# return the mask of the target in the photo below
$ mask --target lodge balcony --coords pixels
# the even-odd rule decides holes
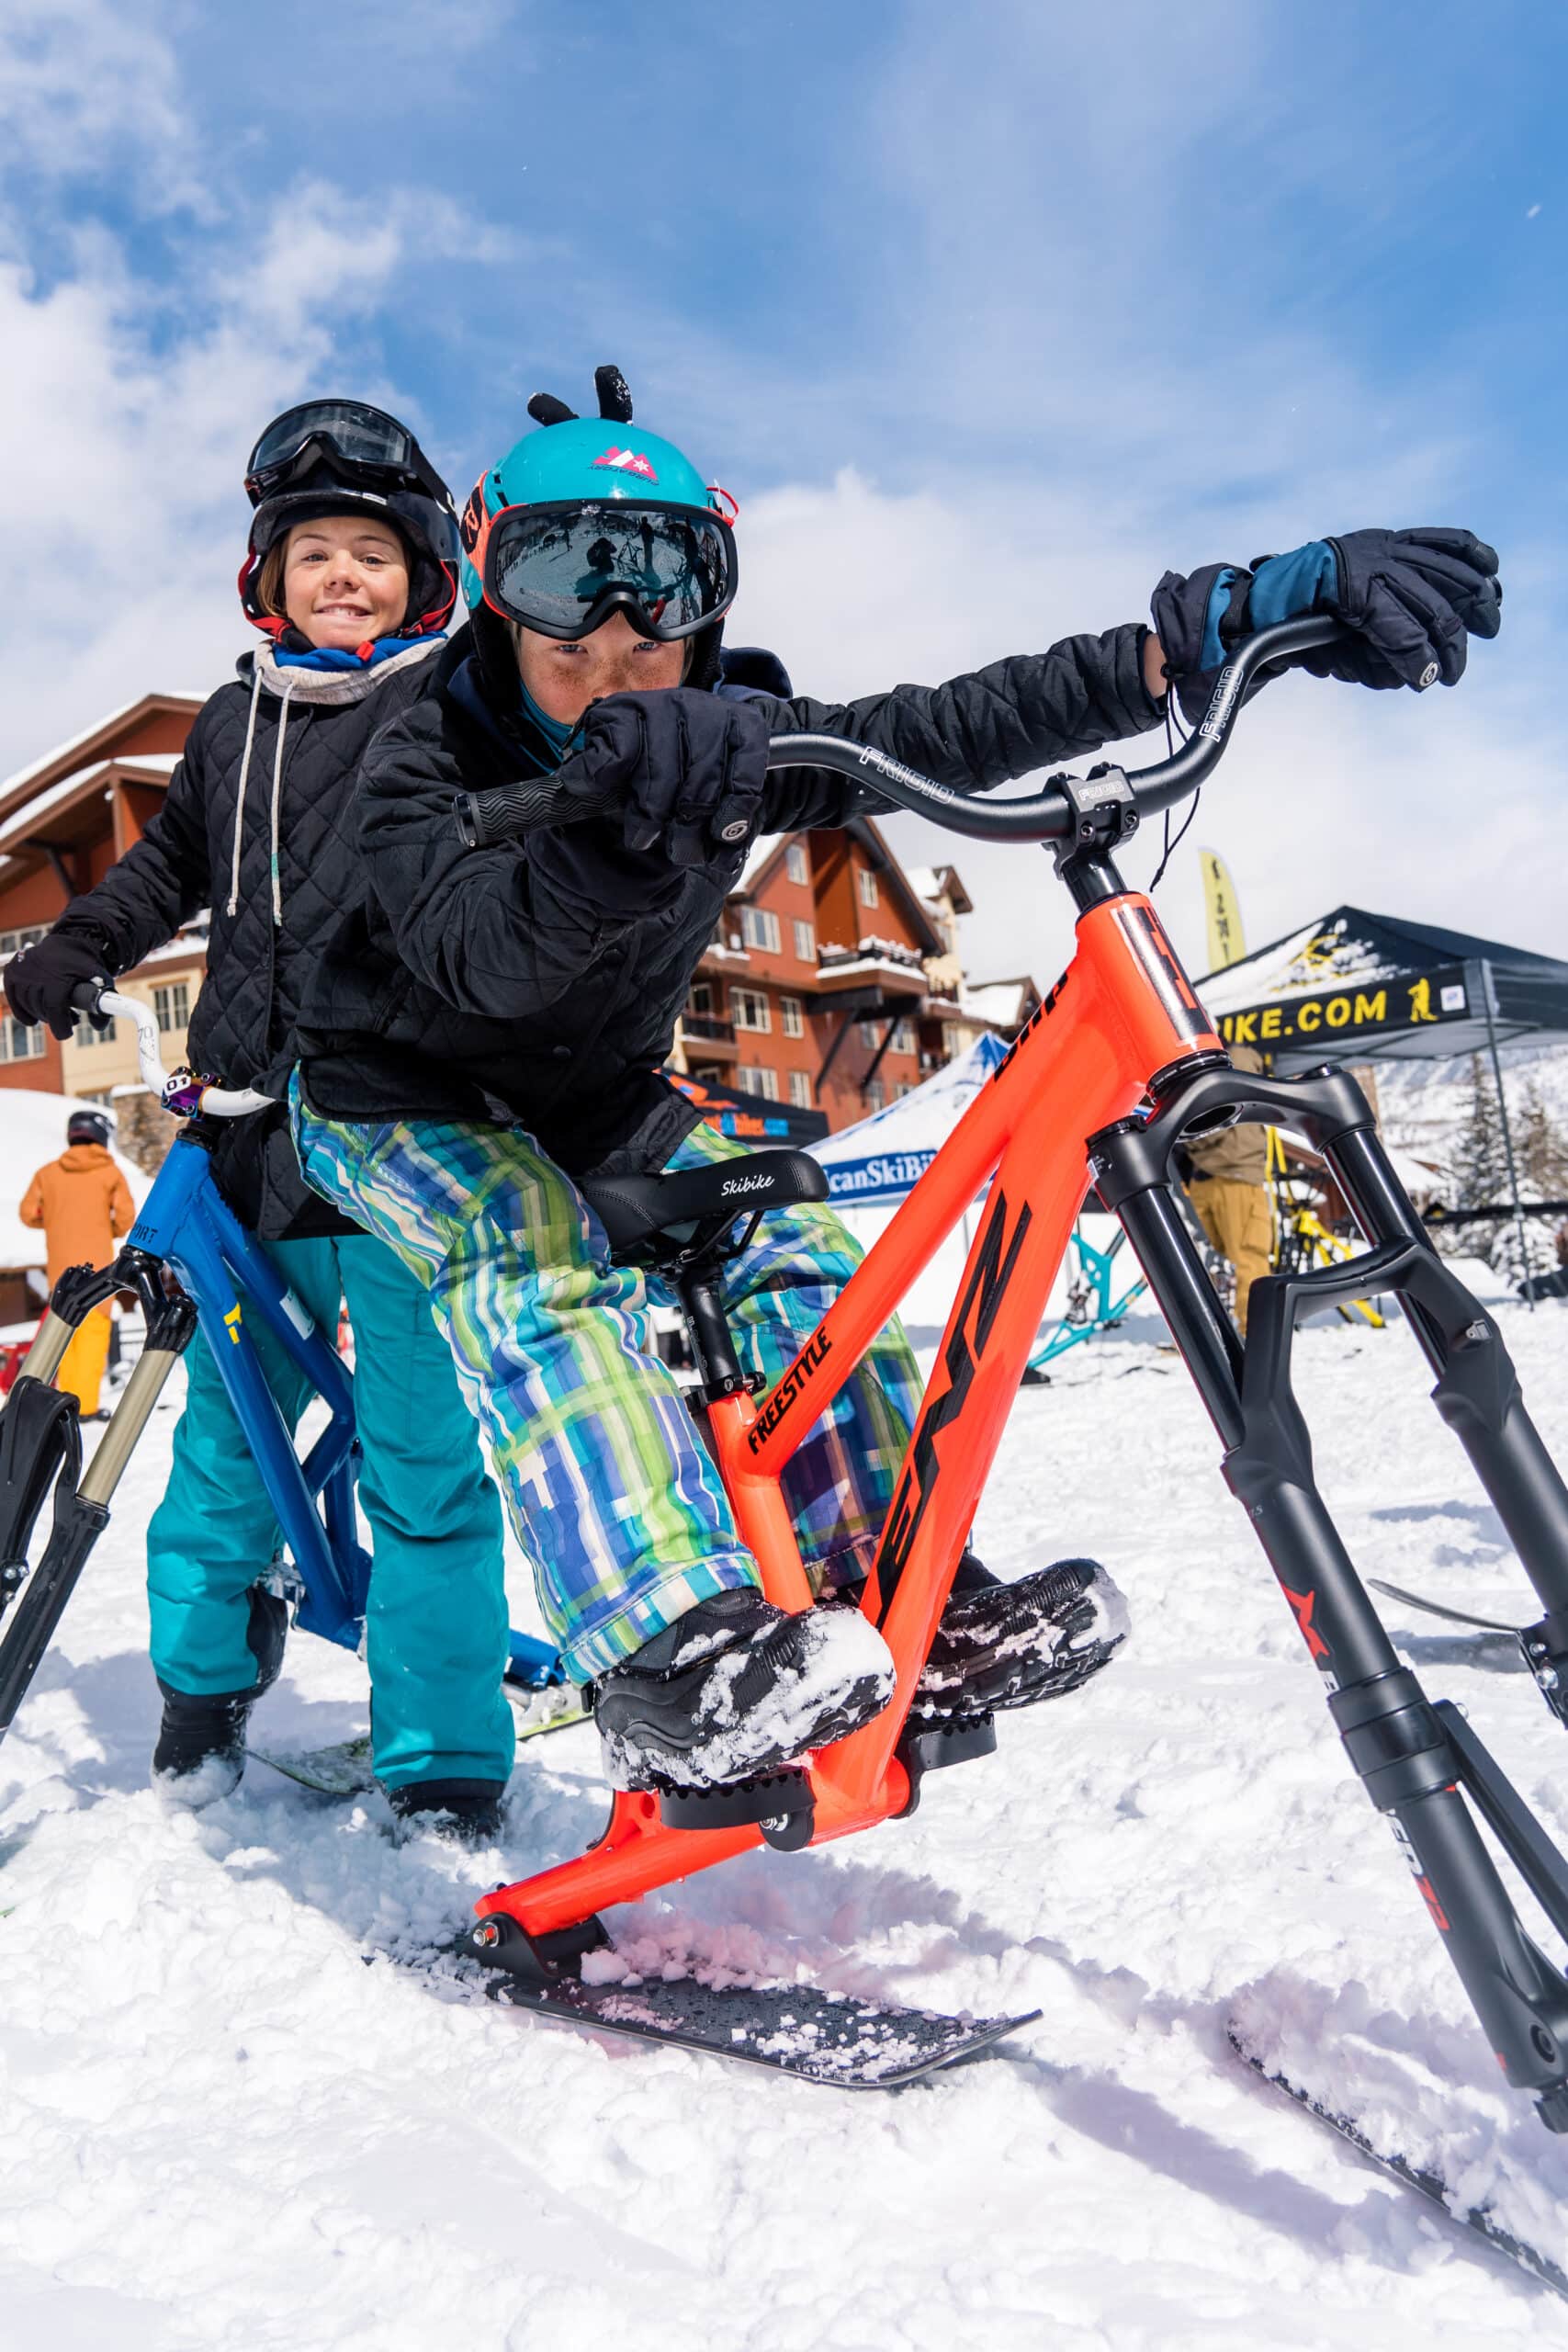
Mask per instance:
[[[681,1033],[689,1053],[705,1062],[718,1060],[733,1060],[739,1056],[739,1048],[734,1022],[707,1012],[684,1011],[681,1018]]]

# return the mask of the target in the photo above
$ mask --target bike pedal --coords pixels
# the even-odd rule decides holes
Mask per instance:
[[[713,1788],[680,1788],[669,1783],[656,1784],[661,1823],[668,1827],[694,1830],[722,1829],[752,1825],[760,1826],[766,1842],[781,1850],[795,1850],[809,1843],[814,1825],[814,1800],[810,1781],[804,1771],[793,1768]]]
[[[994,1754],[998,1745],[994,1716],[988,1712],[976,1714],[953,1714],[909,1720],[895,1751],[908,1778],[910,1796],[896,1818],[907,1818],[918,1809],[922,1781],[927,1773]]]

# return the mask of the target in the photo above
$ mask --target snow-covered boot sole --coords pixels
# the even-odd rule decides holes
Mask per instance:
[[[967,1590],[956,1586],[944,1611],[916,1692],[912,1716],[967,1714],[1029,1705],[1075,1690],[1106,1666],[1128,1636],[1129,1620],[1125,1598],[1103,1567],[1089,1558],[1062,1560],[1010,1584],[990,1579],[976,1562]]]
[[[198,1810],[231,1793],[239,1784],[245,1764],[245,1723],[259,1691],[203,1696],[182,1693],[164,1685],[164,1713],[152,1760],[152,1785],[165,1802],[186,1809]]]
[[[476,1848],[493,1844],[502,1834],[504,1782],[476,1779],[445,1779],[402,1784],[387,1792],[389,1807],[404,1838],[426,1832],[452,1843]]]
[[[770,1771],[849,1735],[874,1718],[893,1696],[895,1675],[891,1655],[876,1628],[860,1613],[829,1608],[788,1614],[750,1592],[728,1592],[700,1606],[600,1682],[595,1710],[607,1775],[619,1789],[708,1789]]]

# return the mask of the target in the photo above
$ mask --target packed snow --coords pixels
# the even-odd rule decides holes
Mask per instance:
[[[321,1800],[254,1761],[239,1792],[199,1816],[166,1809],[145,1783],[158,1703],[146,1657],[141,1541],[165,1473],[174,1403],[162,1408],[0,1762],[1,2342],[8,2352],[527,2352],[580,2344],[600,2352],[1043,2352],[1519,2346],[1568,2340],[1564,2306],[1251,2077],[1224,2041],[1234,2013],[1341,2099],[1368,2097],[1460,2161],[1463,2190],[1568,2261],[1568,2152],[1503,2085],[1391,1838],[1348,1771],[1294,1627],[1215,1467],[1215,1441],[1183,1373],[1147,1319],[1077,1350],[1017,1400],[976,1533],[982,1555],[1009,1575],[1073,1550],[1098,1553],[1130,1597],[1133,1641],[1084,1691],[1004,1721],[998,1755],[930,1780],[915,1817],[815,1853],[749,1855],[610,1921],[633,1968],[800,1981],[952,2011],[1043,2013],[1002,2052],[898,2093],[829,2090],[520,2016],[405,1964],[455,1929],[483,1888],[582,1849],[607,1804],[591,1726],[521,1749],[503,1844],[476,1859],[423,1838],[395,1845],[383,1799]],[[1325,1488],[1362,1570],[1517,1622],[1536,1611],[1495,1517],[1426,1399],[1426,1371],[1407,1333],[1333,1323],[1302,1333],[1299,1369]],[[1391,1626],[1432,1693],[1457,1699],[1559,1841],[1568,1845],[1564,1738],[1506,1643],[1389,1608]],[[300,1634],[262,1715],[269,1745],[307,1747],[364,1730],[366,1693],[356,1660]],[[1548,1441],[1568,1456],[1568,1308],[1497,1310]]]

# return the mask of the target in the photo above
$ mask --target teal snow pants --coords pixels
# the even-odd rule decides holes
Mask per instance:
[[[386,1786],[446,1778],[506,1780],[514,1747],[512,1712],[500,1687],[508,1650],[500,1498],[483,1468],[476,1427],[459,1392],[448,1344],[433,1323],[426,1289],[385,1244],[368,1235],[268,1244],[268,1252],[320,1327],[331,1333],[345,1299],[355,1340],[355,1407],[363,1452],[358,1494],[371,1530],[373,1560],[367,1623],[375,1770]],[[167,1490],[148,1528],[148,1579],[153,1666],[162,1682],[192,1695],[254,1689],[258,1662],[248,1643],[252,1589],[276,1581],[282,1534],[206,1342],[197,1335],[186,1352],[187,1393]],[[312,1392],[258,1317],[246,1324],[288,1426],[295,1428]]]

